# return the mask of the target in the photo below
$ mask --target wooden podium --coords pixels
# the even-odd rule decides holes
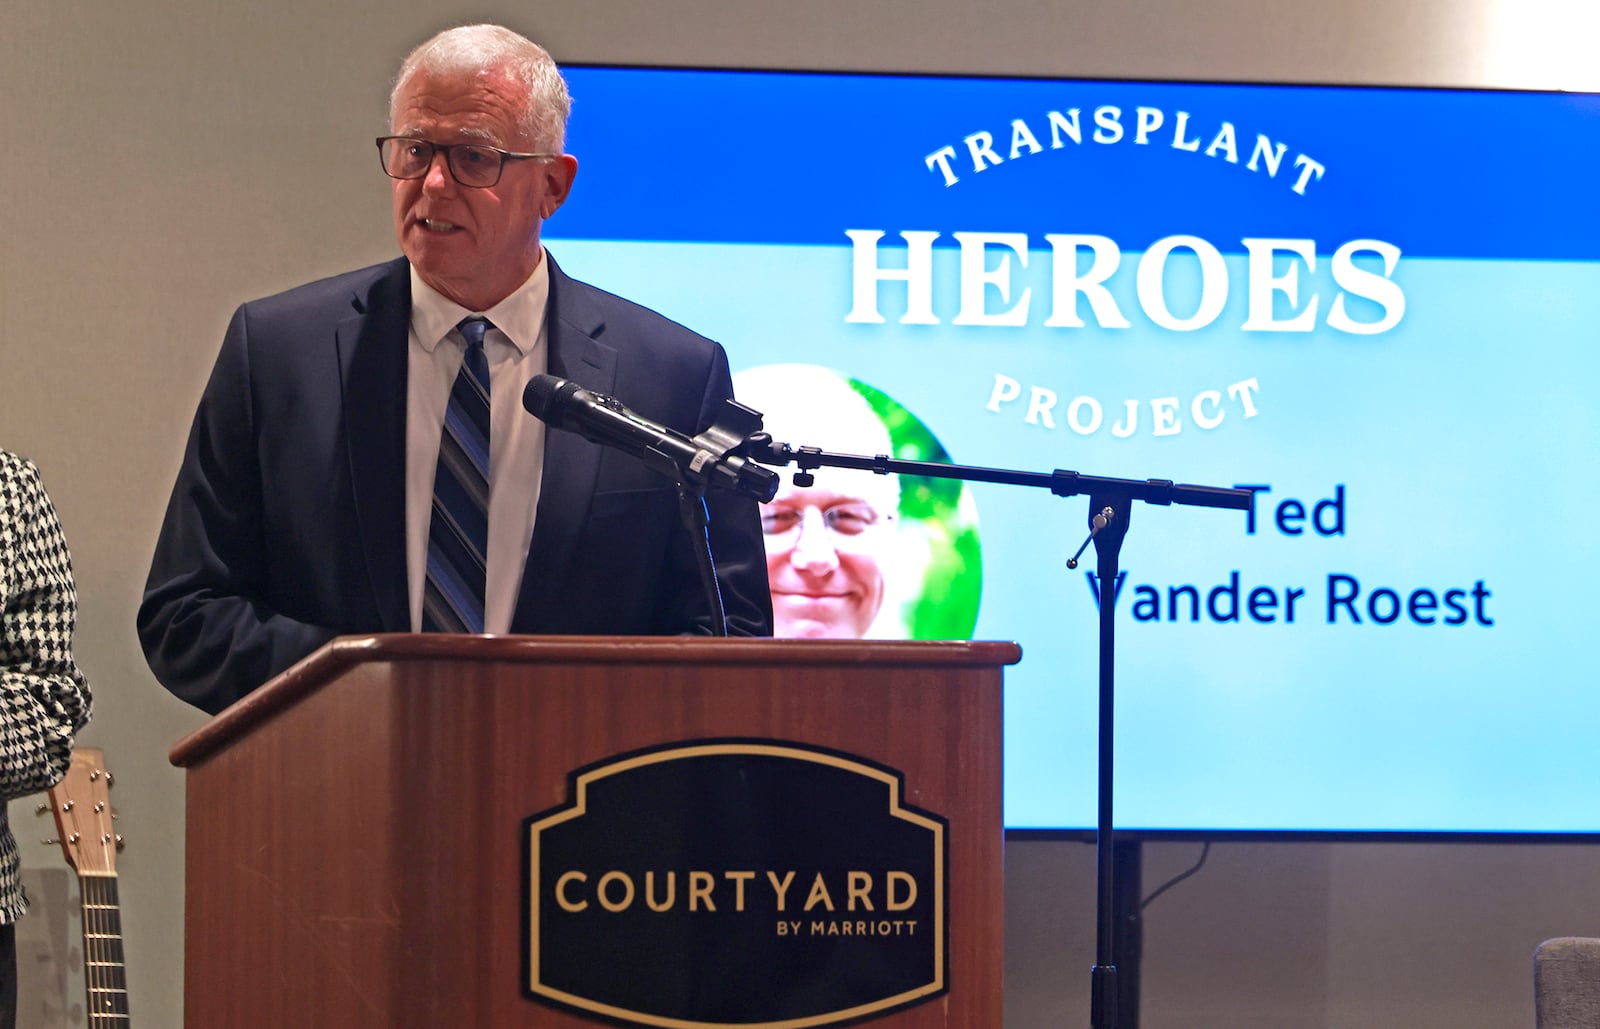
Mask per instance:
[[[683,741],[735,738],[777,740],[853,755],[903,773],[905,803],[947,819],[947,977],[941,995],[867,1020],[892,1029],[998,1029],[1002,1022],[1001,678],[1021,654],[1014,644],[969,642],[851,642],[670,638],[477,637],[394,635],[336,639],[175,745],[170,760],[187,771],[185,1024],[192,1029],[594,1026],[594,1016],[542,1003],[525,994],[525,820],[570,801],[571,772],[621,754]]]

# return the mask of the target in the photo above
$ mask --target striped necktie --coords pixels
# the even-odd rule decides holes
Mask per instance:
[[[463,320],[457,327],[466,344],[463,363],[452,388],[442,428],[431,515],[422,616],[423,632],[483,633],[484,629],[490,436],[490,374],[482,340],[491,323],[480,316]]]

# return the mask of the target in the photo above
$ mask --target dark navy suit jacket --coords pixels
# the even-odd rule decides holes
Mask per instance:
[[[410,287],[408,263],[402,258],[245,304],[234,315],[197,413],[160,535],[138,615],[138,632],[152,671],[173,694],[216,713],[338,634],[410,631],[405,550],[405,436]],[[569,432],[548,430],[536,522],[511,631],[538,634],[709,634],[712,621],[672,482],[625,454],[603,449]],[[551,262],[547,328],[549,373],[611,395],[649,419],[691,434],[706,428],[732,390],[726,356],[719,346],[660,315],[567,277]],[[730,493],[709,495],[712,542],[731,634],[764,635],[771,632],[770,601],[756,504]]]

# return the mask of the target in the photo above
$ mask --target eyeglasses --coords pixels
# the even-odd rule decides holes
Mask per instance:
[[[561,156],[556,153],[517,153],[482,144],[437,144],[420,138],[401,136],[385,136],[376,139],[384,172],[394,179],[408,180],[425,178],[437,153],[445,153],[447,165],[454,179],[461,185],[474,188],[488,188],[497,184],[503,172],[505,162],[513,160],[546,159]]]
[[[850,537],[858,536],[891,517],[882,515],[869,504],[848,501],[818,511],[826,528],[836,536]],[[762,532],[768,536],[781,536],[797,531],[803,522],[806,512],[817,508],[773,508],[764,506],[761,513]]]

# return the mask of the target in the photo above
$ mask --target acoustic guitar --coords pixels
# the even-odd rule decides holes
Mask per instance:
[[[80,887],[85,981],[87,993],[87,1025],[92,1029],[128,1029],[130,1022],[115,856],[123,841],[113,828],[109,794],[112,779],[99,749],[77,748],[64,779],[47,792],[65,859],[77,873]]]

